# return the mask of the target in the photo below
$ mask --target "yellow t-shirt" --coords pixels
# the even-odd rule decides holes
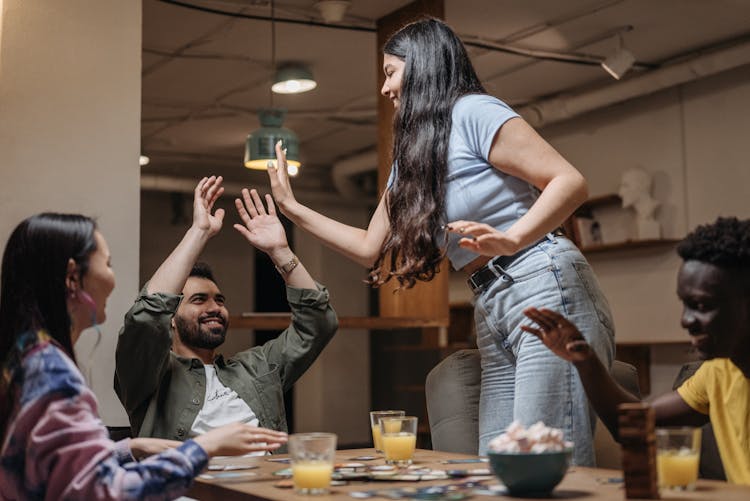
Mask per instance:
[[[718,358],[704,362],[694,375],[685,381],[677,390],[682,399],[692,408],[698,412],[709,415],[717,442],[718,448],[728,480],[732,483],[750,485],[750,380],[727,358]]]

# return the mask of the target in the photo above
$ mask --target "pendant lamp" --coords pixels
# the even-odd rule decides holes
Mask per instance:
[[[248,135],[245,144],[244,166],[250,169],[267,170],[268,161],[276,161],[275,145],[278,141],[282,140],[282,147],[287,149],[286,155],[290,175],[300,167],[299,156],[299,141],[295,133],[282,125],[287,110],[278,108],[260,109],[259,116],[261,127]]]
[[[286,149],[287,167],[289,175],[294,176],[299,172],[300,163],[299,158],[299,141],[295,133],[289,129],[282,126],[286,113],[285,109],[273,107],[273,92],[270,91],[270,108],[261,109],[258,114],[261,127],[248,135],[245,144],[244,164],[246,168],[266,171],[269,161],[276,162],[275,145],[281,139],[282,147]],[[271,0],[271,59],[273,68],[276,69],[275,18],[275,1]]]
[[[273,92],[281,94],[296,94],[306,92],[316,88],[317,84],[310,70],[305,66],[301,64],[288,64],[278,69],[272,87]]]

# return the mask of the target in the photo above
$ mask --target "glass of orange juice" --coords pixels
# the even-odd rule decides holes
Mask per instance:
[[[682,427],[670,428],[656,428],[657,464],[657,475],[660,488],[666,489],[689,490],[694,490],[698,476],[701,438],[701,428]]]
[[[297,433],[289,436],[288,445],[291,460],[292,476],[294,488],[297,493],[315,495],[327,493],[330,486],[336,448],[337,436],[331,433]]]
[[[405,416],[405,411],[401,410],[385,410],[381,411],[370,411],[371,430],[372,432],[374,449],[378,452],[383,452],[381,437],[380,421],[382,417],[401,417]]]
[[[403,416],[399,417],[382,417],[380,420],[380,428],[383,451],[385,455],[386,463],[400,466],[404,466],[412,464],[412,459],[416,447],[417,417],[411,416]]]

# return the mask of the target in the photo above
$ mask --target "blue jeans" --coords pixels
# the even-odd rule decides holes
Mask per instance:
[[[556,356],[533,335],[521,331],[520,325],[532,323],[522,313],[529,306],[552,309],[563,314],[575,324],[606,366],[610,366],[614,355],[614,333],[612,317],[608,304],[588,263],[574,244],[564,237],[554,237],[550,235],[530,248],[505,269],[495,269],[501,275],[474,298],[477,344],[481,355],[482,375],[479,414],[479,454],[485,454],[490,440],[502,432],[514,420],[520,420],[526,427],[540,420],[548,426],[562,429],[566,439],[574,443],[573,463],[579,465],[594,466],[593,433],[595,415],[589,405],[583,386],[573,365]]]

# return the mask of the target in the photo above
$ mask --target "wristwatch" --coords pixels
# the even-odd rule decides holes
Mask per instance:
[[[292,255],[294,256],[286,263],[280,266],[275,266],[276,270],[283,276],[288,275],[300,262],[296,255]]]

